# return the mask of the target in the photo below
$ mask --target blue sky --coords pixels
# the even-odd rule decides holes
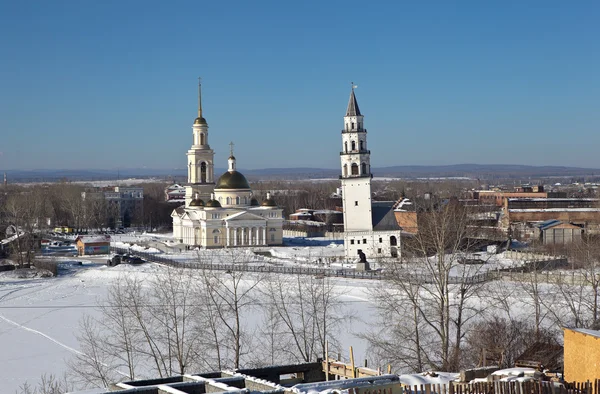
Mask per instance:
[[[600,2],[595,1],[296,1],[9,1],[0,1],[0,169],[55,168],[185,168],[185,153],[192,141],[191,126],[196,114],[197,77],[202,75],[204,112],[210,128],[209,142],[216,153],[216,167],[225,167],[229,141],[235,142],[239,168],[295,167],[338,167],[342,122],[352,80],[359,86],[356,93],[367,126],[372,166],[448,164],[465,163],[563,165],[600,168]]]

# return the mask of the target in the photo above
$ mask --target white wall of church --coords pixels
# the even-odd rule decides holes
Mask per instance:
[[[215,197],[220,203],[222,207],[230,207],[249,206],[250,204],[252,193],[250,190],[245,191],[235,190],[220,190],[216,189],[215,192]]]

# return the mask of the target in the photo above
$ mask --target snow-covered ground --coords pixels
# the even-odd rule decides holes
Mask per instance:
[[[106,298],[109,286],[119,280],[124,275],[138,275],[149,278],[164,271],[166,267],[156,264],[105,266],[107,255],[93,258],[61,258],[64,262],[64,267],[57,278],[28,277],[13,271],[0,273],[0,368],[2,374],[0,381],[0,393],[14,393],[26,380],[35,385],[43,374],[63,375],[67,368],[65,361],[79,352],[76,337],[79,322],[84,314],[95,316],[100,315],[96,305]],[[113,245],[129,249],[133,252],[158,253],[179,261],[196,261],[227,262],[243,260],[260,264],[274,264],[332,268],[343,267],[343,247],[341,243],[325,239],[287,239],[288,246],[221,250],[193,250],[167,254],[152,246],[156,241],[167,245],[174,242],[169,234],[128,233],[112,235]],[[378,319],[375,308],[368,289],[378,285],[374,281],[344,279],[331,279],[342,295],[343,307],[354,314],[352,321],[343,326],[340,338],[342,357],[347,359],[347,349],[353,345],[355,360],[365,359],[367,345],[364,340],[357,338],[356,333],[367,332]],[[461,275],[460,269],[469,270],[469,274],[505,267],[519,263],[498,255],[482,253],[475,257],[486,262],[482,264],[465,264],[463,268],[458,268],[452,275]],[[490,283],[487,287],[496,295],[495,285],[505,292],[513,300],[509,304],[513,314],[528,313],[521,285],[502,283]],[[492,305],[495,301],[489,295],[472,302]],[[413,272],[418,271],[418,267],[412,264],[406,268]],[[346,264],[344,268],[350,268],[352,264]],[[475,256],[465,256],[471,259]]]
[[[123,275],[141,275],[149,278],[167,268],[157,264],[107,266],[103,265],[108,256],[103,256],[90,260],[71,260],[64,258],[66,269],[62,269],[57,278],[19,278],[15,271],[0,273],[0,355],[0,369],[2,377],[0,381],[0,393],[14,393],[26,380],[35,385],[43,374],[54,374],[60,377],[68,369],[64,362],[79,351],[76,337],[79,321],[85,313],[96,317],[100,314],[96,306],[106,298],[108,287]],[[363,281],[344,279],[336,279],[336,285],[344,293],[342,300],[346,308],[353,309],[355,317],[350,328],[342,328],[341,342],[343,350],[353,345],[356,359],[364,359],[366,352],[366,344],[354,336],[355,332],[361,331],[365,326],[364,321],[370,320],[373,310],[366,291],[368,283]]]

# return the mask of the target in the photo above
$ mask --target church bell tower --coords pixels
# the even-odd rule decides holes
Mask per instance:
[[[201,82],[199,77],[198,90],[198,116],[195,120],[192,127],[193,133],[193,143],[190,149],[187,153],[188,177],[188,185],[186,188],[185,203],[186,208],[196,196],[204,201],[208,201],[214,189],[214,152],[210,147],[208,140],[208,126],[202,112]]]
[[[354,92],[355,87],[353,83],[346,113],[344,117],[344,128],[342,132],[342,151],[340,152],[342,173],[340,177],[342,190],[344,221],[345,232],[360,231],[373,231],[373,226],[371,216],[372,205],[371,200],[371,179],[370,152],[367,148],[367,131],[364,127],[364,118],[360,111]]]

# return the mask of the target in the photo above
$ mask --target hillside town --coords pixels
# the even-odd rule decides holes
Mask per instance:
[[[0,2],[2,53],[0,84],[0,394],[600,394],[600,132],[600,50],[600,1],[488,2],[231,1],[227,2],[45,1]]]
[[[364,119],[353,85],[343,119],[340,180],[305,181],[249,180],[238,170],[232,142],[226,172],[216,178],[199,84],[197,117],[193,123],[193,144],[188,153],[188,180],[123,180],[114,185],[94,186],[86,183],[10,184],[6,175],[1,195],[3,226],[0,305],[11,308],[25,303],[39,306],[67,298],[64,307],[76,307],[75,299],[89,299],[76,282],[105,295],[98,302],[91,317],[71,312],[65,320],[76,323],[77,350],[46,331],[34,329],[5,309],[0,317],[5,323],[49,339],[70,352],[68,379],[44,375],[41,385],[59,390],[98,388],[94,392],[150,393],[243,392],[385,391],[460,390],[532,390],[543,393],[597,389],[598,372],[595,362],[598,332],[598,265],[600,209],[595,180],[511,185],[484,183],[478,179],[379,179],[372,173]],[[59,295],[48,299],[28,295],[35,287]],[[26,352],[3,343],[5,354]],[[53,318],[45,318],[50,327],[57,323]]]

